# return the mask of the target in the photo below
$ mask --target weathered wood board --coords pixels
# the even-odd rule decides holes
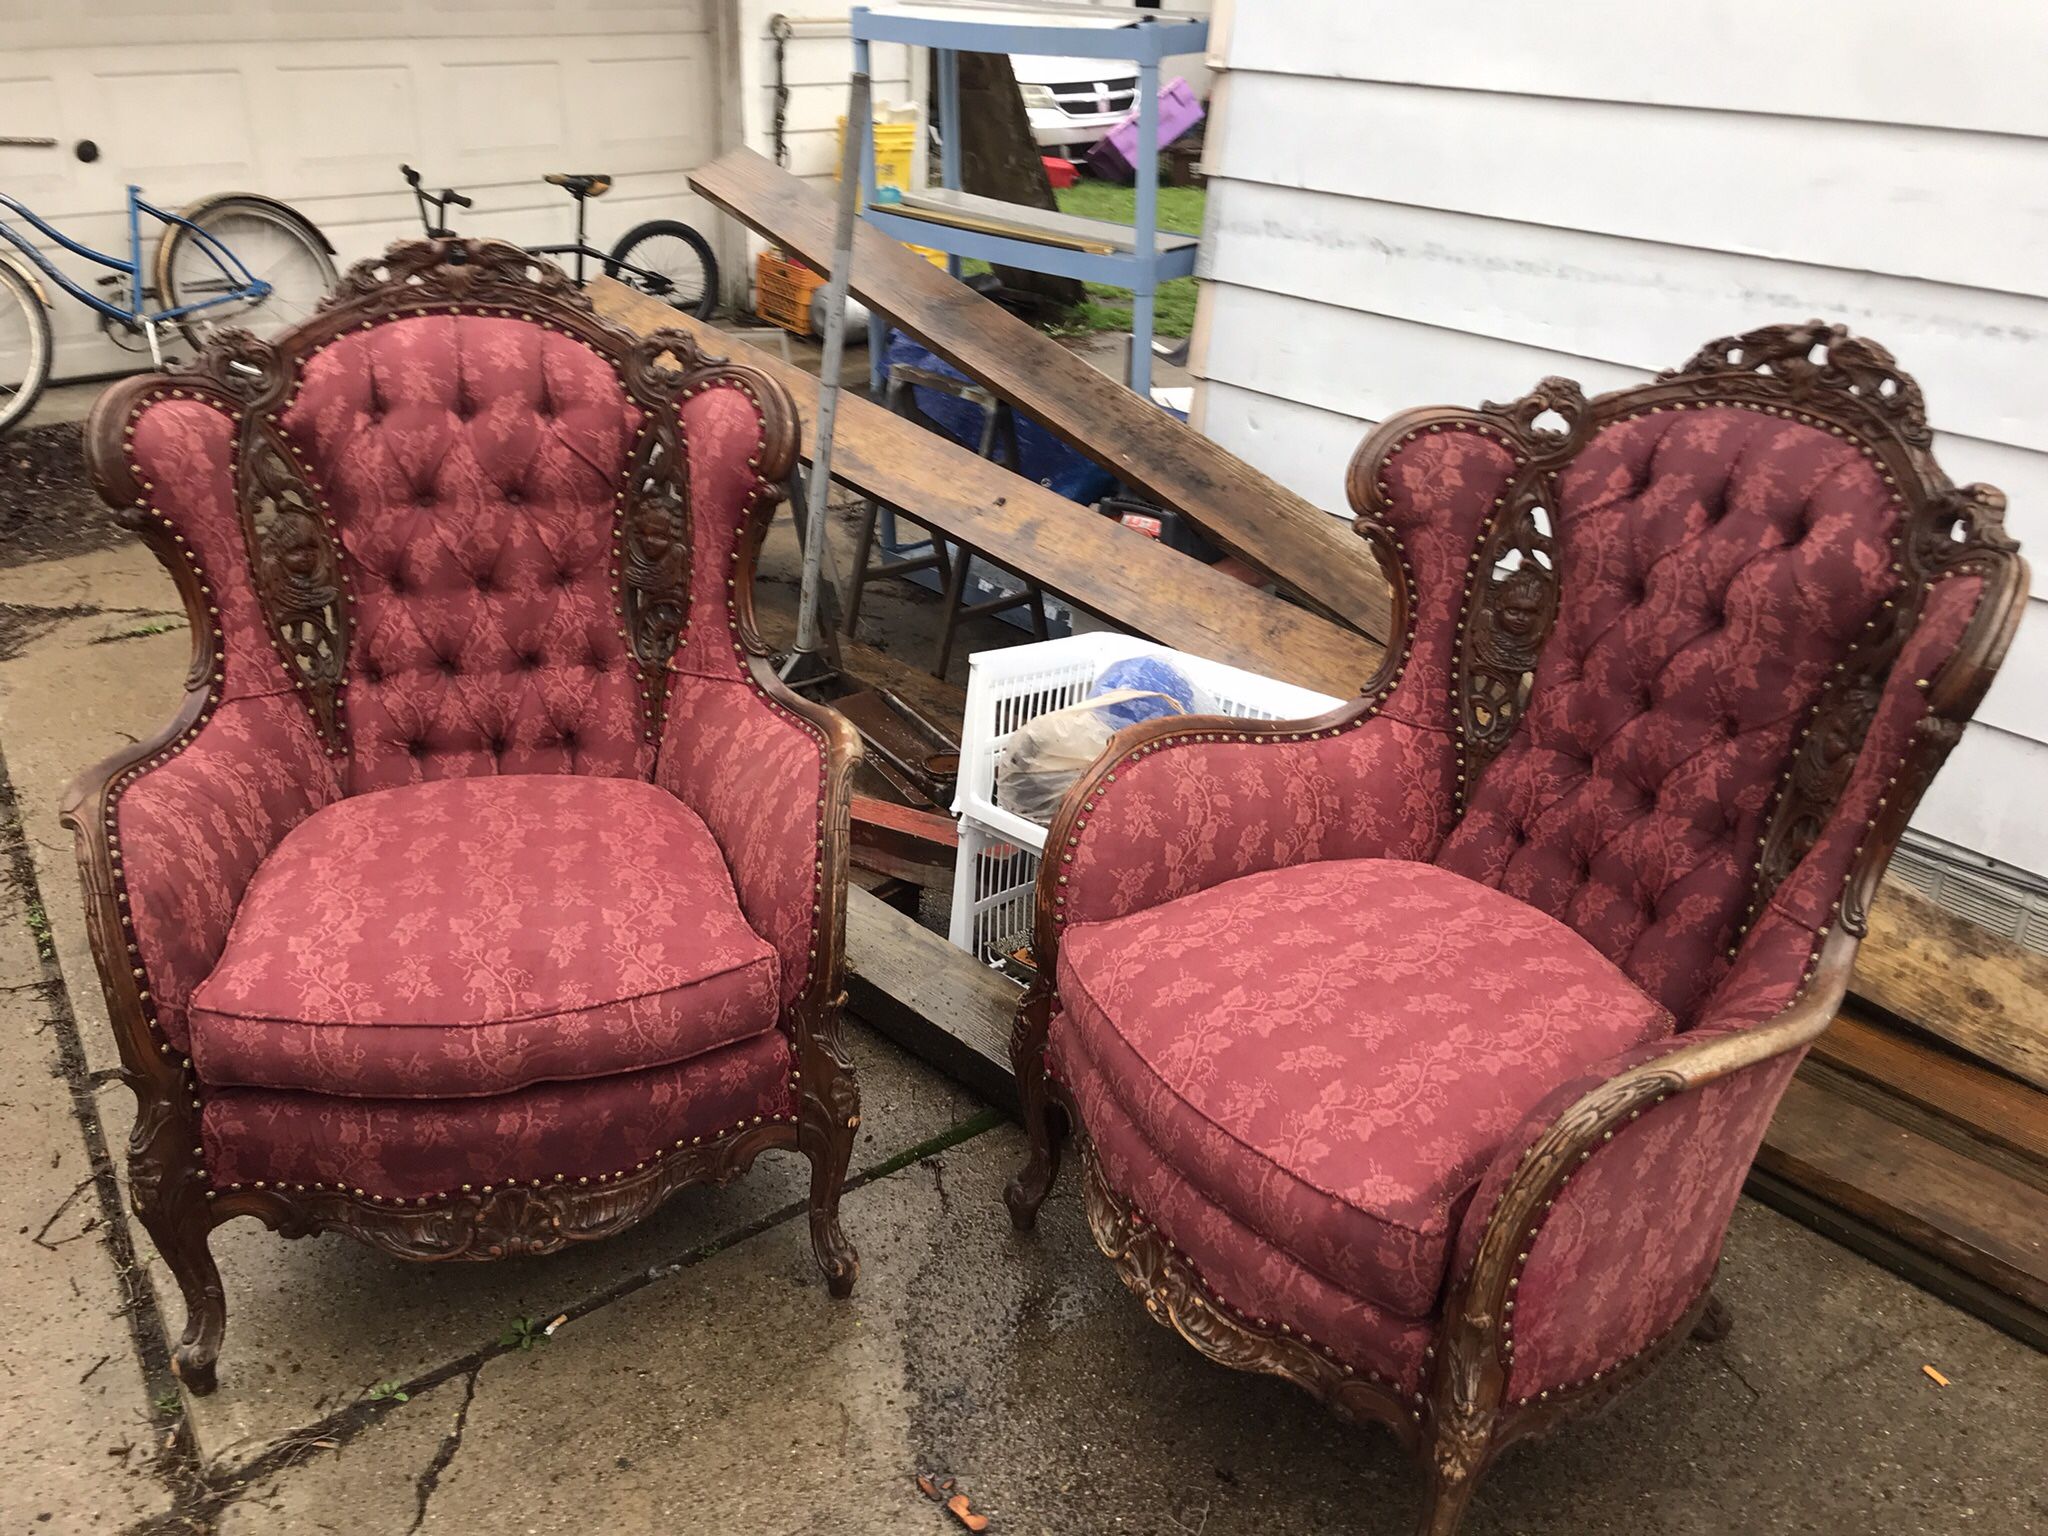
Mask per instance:
[[[1851,991],[1915,1026],[1958,1046],[2041,1089],[2048,1089],[2048,958],[2018,948],[1976,925],[1948,913],[1895,881],[1886,881],[1871,908],[1868,936],[1861,948]]]
[[[864,890],[849,889],[846,926],[847,990],[851,1011],[907,1050],[1014,1114],[1019,1103],[1006,1042],[1021,989]]]
[[[864,399],[842,394],[838,409],[832,463],[834,478],[948,533],[1106,619],[1163,644],[1341,697],[1358,692],[1378,663],[1380,648],[1372,641],[1145,538]],[[642,333],[665,326],[689,330],[708,352],[737,357],[781,382],[795,399],[803,423],[805,459],[813,456],[818,381],[804,370],[602,277],[589,287],[601,315]]]
[[[1216,542],[1321,608],[1384,640],[1391,631],[1391,606],[1385,582],[1368,550],[1336,519],[1078,359],[1058,342],[994,305],[864,222],[857,228],[850,288],[862,301],[890,316],[901,328],[1150,497],[1180,512]],[[692,188],[821,273],[829,267],[834,222],[831,198],[743,148],[691,173]]]

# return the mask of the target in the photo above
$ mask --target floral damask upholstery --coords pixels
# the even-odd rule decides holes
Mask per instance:
[[[1730,1213],[1781,1092],[1844,993],[1867,903],[1908,815],[1995,672],[2024,601],[2027,578],[1990,487],[1953,488],[1933,461],[1920,391],[1880,347],[1816,322],[1725,339],[1657,382],[1590,401],[1561,379],[1508,406],[1413,411],[1383,424],[1352,460],[1350,498],[1393,590],[1399,628],[1361,698],[1314,722],[1166,719],[1121,732],[1061,805],[1038,881],[1034,981],[1012,1037],[1031,1155],[1006,1194],[1014,1220],[1029,1227],[1056,1174],[1062,1130],[1078,1133],[1095,1239],[1156,1317],[1217,1361],[1289,1377],[1348,1415],[1385,1423],[1427,1468],[1424,1533],[1454,1532],[1482,1469],[1503,1447],[1612,1392],[1703,1320]]]
[[[249,883],[221,959],[192,997],[192,1055],[202,1082],[373,1098],[466,1098],[671,1064],[774,1029],[779,1016],[777,956],[741,915],[724,859],[699,816],[663,790],[639,781],[535,775],[446,780],[357,794],[326,807],[290,832]]]
[[[1353,1294],[1403,1316],[1426,1316],[1440,1300],[1455,1222],[1501,1141],[1556,1082],[1628,1047],[1671,1034],[1674,1022],[1585,941],[1539,910],[1432,865],[1394,860],[1343,860],[1279,867],[1111,921],[1073,929],[1059,950],[1062,1011],[1052,1026],[1051,1067],[1063,1083],[1095,1078],[1134,1130],[1238,1222]]]
[[[858,744],[843,719],[782,689],[751,626],[751,563],[797,446],[794,406],[766,377],[703,357],[687,334],[632,338],[605,325],[556,269],[494,242],[407,244],[355,269],[316,316],[267,344],[231,332],[184,374],[124,380],[101,401],[87,438],[96,483],[178,579],[195,632],[187,708],[163,736],[82,776],[68,797],[102,975],[142,1117],[130,1165],[136,1207],[186,1291],[188,1318],[177,1367],[198,1390],[210,1389],[224,1312],[205,1233],[245,1212],[292,1234],[337,1228],[409,1257],[488,1258],[607,1235],[690,1183],[734,1176],[764,1147],[799,1149],[812,1163],[811,1236],[835,1293],[851,1288],[855,1262],[835,1214],[859,1103],[837,1030],[847,785]]]

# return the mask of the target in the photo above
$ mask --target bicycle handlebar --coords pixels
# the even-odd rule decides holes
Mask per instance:
[[[417,188],[421,182],[421,174],[408,164],[402,164],[400,168],[404,178],[410,186]]]
[[[466,209],[473,208],[473,200],[469,197],[451,189],[443,188],[441,195],[441,201]]]

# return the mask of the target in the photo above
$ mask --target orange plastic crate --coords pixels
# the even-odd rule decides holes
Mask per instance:
[[[761,318],[801,336],[811,335],[810,312],[812,296],[826,279],[775,250],[760,252],[756,260],[755,281],[755,313]]]

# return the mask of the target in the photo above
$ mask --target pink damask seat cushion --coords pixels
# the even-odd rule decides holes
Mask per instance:
[[[1671,1033],[1672,1017],[1559,919],[1433,864],[1343,859],[1251,874],[1129,916],[1071,928],[1061,942],[1052,1067],[1083,1101],[1102,1097],[1141,1140],[1252,1243],[1274,1245],[1334,1286],[1399,1316],[1426,1317],[1439,1301],[1457,1218],[1498,1147],[1545,1094],[1580,1071],[1632,1045]]]
[[[194,1063],[205,1084],[382,1099],[454,1099],[666,1066],[769,1032],[778,1020],[778,957],[743,918],[724,857],[706,825],[677,798],[648,783],[606,777],[537,775],[448,779],[370,792],[332,803],[297,826],[255,871],[218,964],[192,997]]]

